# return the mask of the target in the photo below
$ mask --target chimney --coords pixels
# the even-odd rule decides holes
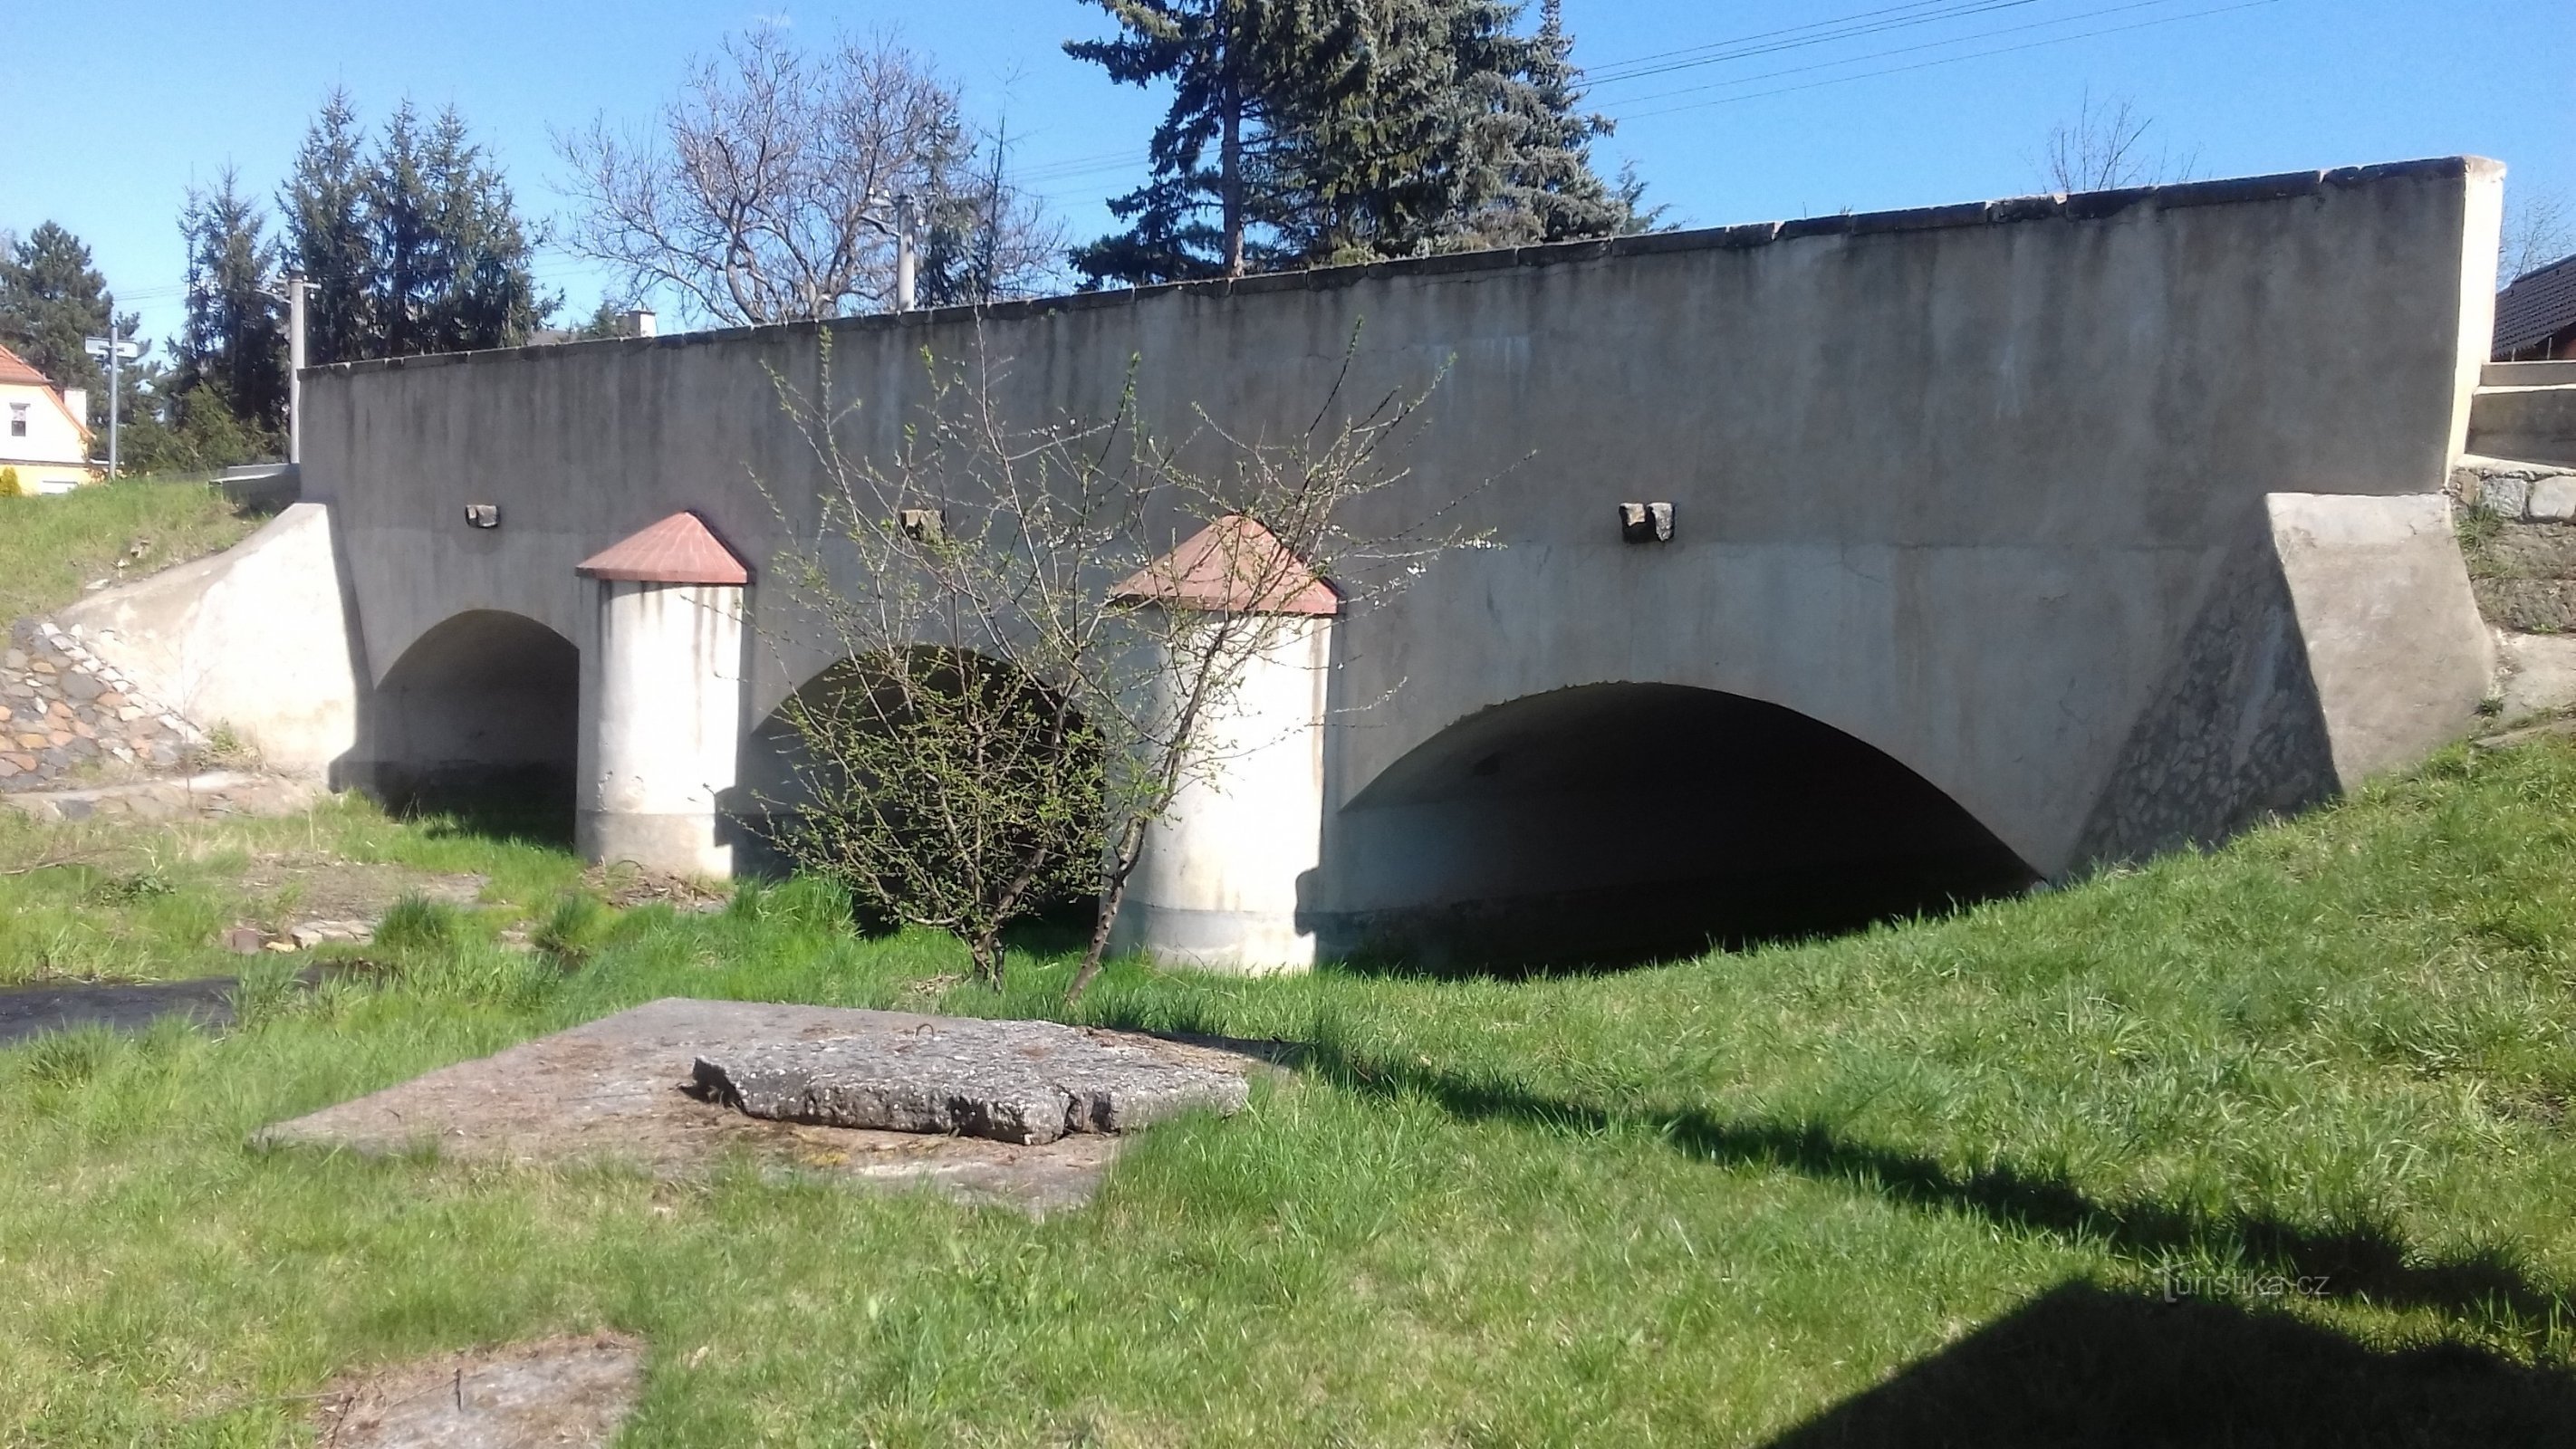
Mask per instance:
[[[651,337],[656,336],[656,314],[648,308],[638,308],[625,313],[626,334],[635,337]]]
[[[88,391],[83,388],[67,388],[60,391],[64,408],[85,428],[89,426]]]

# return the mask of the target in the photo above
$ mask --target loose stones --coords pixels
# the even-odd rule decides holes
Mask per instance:
[[[1020,1144],[1049,1144],[1069,1134],[1123,1134],[1196,1108],[1230,1115],[1244,1106],[1248,1091],[1243,1075],[1176,1060],[1145,1040],[1046,1022],[915,1018],[912,1023],[874,1027],[818,1040],[749,1044],[695,1058],[691,1086],[696,1093],[758,1117],[829,1126],[978,1137]]]

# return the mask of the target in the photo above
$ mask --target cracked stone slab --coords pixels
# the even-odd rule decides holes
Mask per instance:
[[[751,1116],[694,1094],[694,1063],[784,1046],[966,1026],[955,1018],[798,1005],[670,998],[639,1006],[484,1057],[443,1067],[371,1094],[263,1128],[251,1139],[257,1147],[343,1150],[370,1157],[434,1152],[440,1159],[536,1167],[611,1164],[666,1178],[698,1177],[729,1160],[746,1162],[765,1176],[834,1180],[857,1186],[931,1190],[963,1202],[1008,1206],[1037,1215],[1078,1206],[1092,1196],[1124,1137],[1088,1130],[1041,1143],[831,1126]],[[1242,1078],[1266,1070],[1294,1050],[1283,1044],[1186,1039],[1106,1032],[1097,1035],[1185,1065]]]
[[[1069,1135],[1126,1133],[1198,1108],[1228,1115],[1243,1108],[1248,1090],[1242,1074],[1185,1060],[1160,1039],[1038,1021],[936,1019],[910,1025],[893,1019],[857,1024],[848,1036],[759,1044],[699,1058],[693,1064],[693,1085],[700,1094],[757,1117],[827,1126],[975,1137],[1020,1144],[1045,1144]]]

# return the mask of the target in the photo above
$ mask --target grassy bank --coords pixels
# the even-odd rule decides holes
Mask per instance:
[[[75,600],[93,580],[135,577],[227,547],[257,526],[211,485],[128,480],[56,496],[0,498],[0,623],[53,610]]]
[[[1619,974],[1502,983],[1346,975],[1251,983],[1117,969],[1084,1007],[1097,1020],[1307,1041],[1311,1064],[1235,1118],[1157,1128],[1123,1159],[1097,1205],[1049,1220],[735,1175],[700,1184],[246,1151],[253,1127],[632,1003],[676,993],[1049,1014],[1068,962],[1024,954],[1007,998],[955,985],[963,956],[942,940],[855,937],[819,890],[744,888],[721,915],[566,913],[554,955],[502,951],[489,938],[572,878],[570,862],[446,829],[341,816],[315,822],[492,875],[501,903],[308,998],[257,988],[246,1030],[58,1037],[0,1055],[0,1443],[290,1443],[331,1374],[408,1356],[598,1325],[641,1333],[653,1357],[628,1444],[2490,1443],[2575,1439],[2576,1141],[2566,1114],[2576,1094],[2576,747],[2549,742],[2489,755],[2451,754],[2414,778],[2231,846],[1944,920]],[[85,910],[142,922],[151,901],[102,899]]]
[[[327,900],[328,877],[349,868],[425,876],[481,875],[486,930],[536,921],[582,878],[578,861],[541,838],[513,838],[466,830],[443,818],[398,822],[356,796],[346,796],[290,819],[202,819],[148,826],[108,819],[46,825],[0,810],[0,987],[93,980],[144,981],[233,974],[243,963],[221,946],[225,927],[246,923],[279,934],[305,915],[349,915]]]

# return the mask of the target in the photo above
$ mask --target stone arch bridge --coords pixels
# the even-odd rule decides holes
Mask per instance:
[[[1279,731],[1222,789],[1193,793],[1159,836],[1121,935],[1166,957],[1257,969],[1374,950],[1502,956],[1684,942],[1994,891],[2233,830],[2412,760],[2469,728],[2490,668],[2441,486],[2462,441],[2490,320],[2501,167],[2454,159],[1666,234],[886,317],[356,364],[307,373],[301,502],[232,555],[83,606],[110,649],[202,720],[226,719],[283,763],[390,792],[451,777],[523,777],[573,797],[592,853],[720,874],[736,864],[730,809],[772,766],[779,703],[834,662],[792,643],[791,603],[762,578],[820,484],[771,376],[811,382],[822,332],[867,448],[888,449],[923,389],[922,351],[1008,357],[1000,398],[1023,418],[1106,415],[1131,374],[1150,416],[1179,431],[1194,407],[1244,433],[1302,427],[1358,336],[1352,396],[1426,383],[1445,366],[1398,506],[1460,496],[1500,547],[1451,556],[1385,606],[1320,624],[1303,685],[1255,692]],[[1623,525],[1625,504],[1662,504],[1670,535]]]

